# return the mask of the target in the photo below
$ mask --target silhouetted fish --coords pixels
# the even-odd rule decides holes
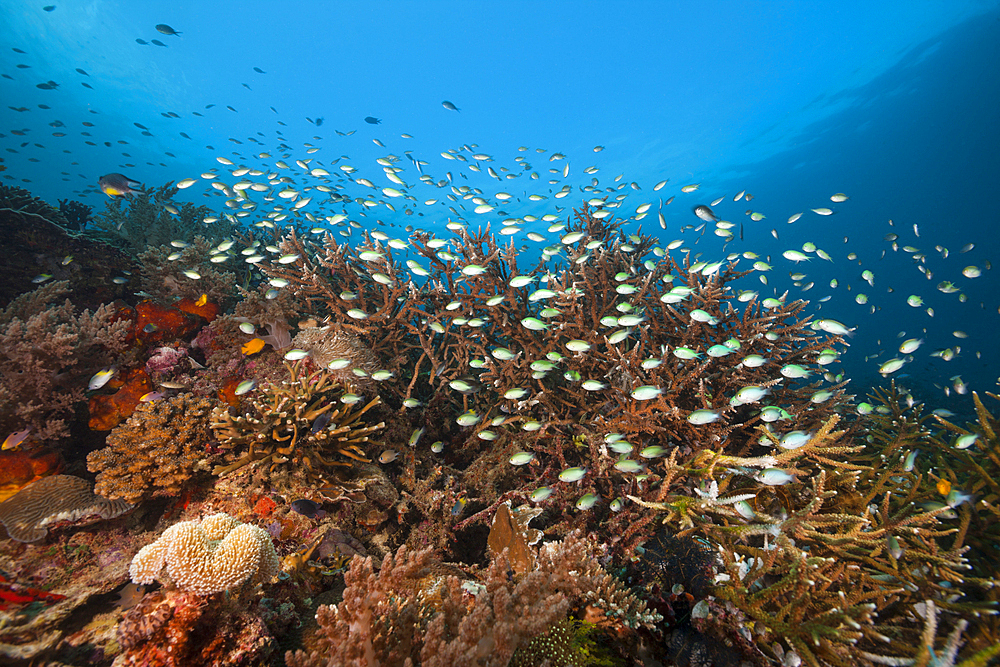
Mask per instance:
[[[325,515],[325,511],[322,510],[320,505],[312,500],[304,499],[300,499],[290,503],[290,507],[296,512],[310,518],[320,518]]]
[[[181,34],[168,25],[164,24],[159,24],[155,26],[156,30],[161,33],[167,35],[174,35],[176,36]]]
[[[99,180],[99,186],[104,193],[111,197],[127,195],[133,193],[136,189],[141,187],[140,183],[131,179],[119,173],[112,173],[101,177]]]
[[[365,117],[365,122],[371,124],[379,124],[381,123],[381,119],[369,116],[370,117]]]

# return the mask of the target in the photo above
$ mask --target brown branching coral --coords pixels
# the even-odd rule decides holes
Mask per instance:
[[[89,472],[98,473],[95,490],[107,498],[120,498],[135,503],[156,495],[178,495],[197,470],[208,470],[210,457],[206,450],[210,437],[209,422],[212,409],[217,405],[216,401],[186,393],[158,401],[140,404],[126,422],[116,427],[107,438],[107,447],[90,453],[87,458]]]
[[[95,311],[78,313],[69,299],[59,302],[70,290],[67,281],[55,281],[19,297],[0,312],[0,432],[9,433],[31,427],[31,439],[42,441],[66,437],[68,430],[64,421],[71,413],[75,405],[83,400],[89,375],[111,360],[110,354],[125,349],[130,320],[115,320],[116,310],[110,306],[102,306]]]
[[[370,664],[401,664],[408,657],[424,667],[455,665],[507,665],[517,648],[527,645],[532,638],[547,632],[553,624],[566,618],[571,609],[600,605],[609,617],[624,617],[637,613],[639,624],[655,623],[655,615],[648,614],[639,603],[627,611],[617,608],[615,602],[632,606],[636,601],[616,595],[621,585],[609,577],[597,561],[591,543],[572,534],[563,541],[547,544],[538,551],[536,567],[516,580],[509,578],[507,561],[501,555],[490,564],[483,583],[465,582],[451,573],[442,574],[429,550],[412,552],[403,547],[395,554],[386,557],[377,573],[370,559],[354,558],[345,579],[344,601],[335,606],[321,606],[317,614],[320,630],[317,649],[308,654],[302,651],[285,656],[290,667],[341,667]]]
[[[371,435],[384,427],[384,421],[367,426],[360,418],[381,402],[377,395],[359,410],[354,410],[350,403],[339,401],[345,393],[342,386],[333,382],[328,372],[320,370],[307,375],[303,359],[292,364],[286,364],[288,378],[279,382],[269,382],[251,398],[248,411],[244,414],[235,414],[232,408],[215,408],[212,417],[212,428],[222,447],[230,451],[233,462],[215,467],[215,474],[223,475],[253,463],[267,466],[270,471],[289,462],[312,481],[320,481],[335,467],[351,466],[352,461],[370,462],[363,447]]]
[[[661,485],[662,502],[649,503],[633,497],[640,504],[663,511],[662,521],[683,535],[692,535],[716,546],[723,565],[711,597],[727,601],[748,618],[760,623],[770,638],[782,640],[809,665],[850,665],[856,646],[879,647],[891,638],[894,646],[910,646],[912,626],[900,626],[893,617],[897,604],[932,597],[948,608],[985,611],[989,607],[951,597],[959,585],[974,583],[964,575],[968,566],[961,537],[968,517],[953,527],[942,524],[951,509],[945,505],[921,507],[916,502],[928,496],[920,475],[906,469],[905,455],[887,460],[871,445],[845,443],[846,431],[834,431],[839,419],[833,416],[801,447],[776,452],[768,464],[797,473],[801,481],[774,487],[762,483],[763,475],[737,469],[727,456],[702,454],[700,466],[673,470],[673,479],[691,476],[704,480],[695,500],[682,492],[672,495],[665,492],[674,483]],[[874,457],[881,459],[878,466],[869,465]]]

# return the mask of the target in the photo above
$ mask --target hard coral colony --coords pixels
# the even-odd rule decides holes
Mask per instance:
[[[53,281],[13,300],[0,314],[8,346],[0,346],[0,416],[9,448],[34,457],[4,477],[0,518],[10,538],[0,545],[0,654],[8,658],[146,665],[285,664],[297,667],[391,664],[456,665],[606,664],[865,665],[983,665],[999,654],[997,528],[1000,522],[1000,446],[995,418],[975,393],[976,422],[962,426],[927,408],[895,381],[858,403],[835,368],[850,329],[833,319],[813,319],[808,301],[746,289],[745,252],[709,260],[630,228],[614,201],[594,196],[564,219],[547,213],[551,236],[540,257],[504,241],[513,222],[496,234],[451,220],[448,239],[417,229],[404,241],[372,227],[353,245],[339,241],[347,213],[320,227],[302,192],[276,179],[227,192],[269,192],[301,204],[251,225],[173,200],[192,180],[121,194],[95,223],[101,240],[129,248],[143,293],[80,314],[62,299],[71,283]],[[56,215],[18,192],[2,192],[14,220]],[[149,586],[129,610],[110,608],[111,592],[127,584]],[[730,227],[703,204],[694,215],[731,240]],[[302,160],[297,177],[323,179],[331,173]],[[191,231],[209,216],[219,223],[210,239]],[[95,482],[57,472],[95,473]]]

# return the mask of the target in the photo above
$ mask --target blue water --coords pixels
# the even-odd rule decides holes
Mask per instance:
[[[621,212],[652,202],[652,214],[635,224],[669,242],[688,224],[699,224],[690,208],[726,196],[715,212],[744,229],[724,252],[754,252],[774,264],[765,287],[751,274],[744,287],[811,300],[810,310],[857,328],[843,366],[856,394],[882,382],[878,365],[897,355],[900,333],[927,341],[900,373],[921,401],[963,412],[970,401],[943,391],[958,375],[974,390],[994,390],[998,379],[998,279],[987,263],[999,256],[995,196],[1000,177],[1000,8],[996,2],[633,2],[629,3],[309,2],[60,2],[48,13],[44,2],[0,2],[0,143],[4,183],[21,185],[49,202],[74,197],[103,210],[97,178],[116,171],[152,186],[217,169],[222,180],[235,182],[215,158],[273,170],[273,161],[313,158],[327,165],[340,156],[381,187],[390,186],[375,158],[407,151],[428,163],[423,172],[493,193],[506,189],[523,201],[497,206],[511,216],[538,215],[581,204],[592,164],[602,187],[635,182]],[[368,227],[410,223],[442,234],[450,213],[444,205],[414,207],[426,215],[406,217],[380,206],[365,215],[352,203],[343,209]],[[472,144],[495,159],[482,165],[522,172],[513,157],[524,156],[541,178],[498,182],[440,154]],[[793,265],[780,256],[810,240],[834,258]],[[201,181],[178,196],[222,211],[224,197]],[[404,177],[419,203],[448,191],[420,183],[409,161],[403,158]],[[708,231],[695,247],[708,259],[721,259],[722,242]],[[505,215],[462,213],[471,224],[491,222],[496,232]],[[925,254],[930,281],[919,272],[907,244]],[[815,286],[804,294],[787,276],[802,271]],[[948,364],[929,353],[956,345],[962,351]],[[956,283],[968,300],[935,289],[943,279]],[[981,278],[965,279],[960,271],[971,264],[984,270]],[[564,183],[575,187],[569,198],[551,199]],[[170,24],[181,36],[156,33],[158,23]],[[753,194],[753,202],[732,202],[742,189]],[[534,192],[550,198],[532,205],[523,196]],[[833,216],[815,216],[809,208],[835,208]],[[871,288],[859,276],[866,268],[876,275]],[[907,306],[910,294],[922,296],[925,307]],[[351,197],[374,192],[351,183]],[[829,201],[838,191],[851,197],[840,205]],[[51,79],[60,85],[55,91],[35,87]],[[702,189],[682,195],[680,186],[695,183]],[[883,238],[898,233],[898,253]],[[545,232],[546,223],[523,226],[526,231]],[[662,209],[668,229],[658,226],[656,209]],[[865,306],[854,303],[859,291],[870,296]],[[452,101],[461,111],[443,109],[442,100]],[[661,179],[671,179],[660,192],[651,189]],[[307,156],[304,141],[322,149]],[[749,208],[767,217],[754,223]]]

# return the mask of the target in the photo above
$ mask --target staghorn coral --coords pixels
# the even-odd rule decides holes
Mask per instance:
[[[148,584],[160,578],[165,567],[171,580],[179,589],[199,595],[208,595],[228,590],[249,581],[269,583],[280,571],[279,561],[267,532],[255,526],[240,523],[226,514],[216,514],[197,521],[178,522],[165,530],[155,542],[142,548],[132,561],[129,571],[133,583]]]
[[[323,370],[306,375],[303,359],[291,364],[285,363],[289,378],[278,383],[269,381],[251,400],[247,414],[234,414],[233,408],[216,408],[212,415],[212,428],[222,447],[230,451],[236,461],[216,467],[215,474],[224,475],[251,463],[269,464],[270,472],[282,464],[290,462],[311,480],[319,481],[335,467],[351,467],[351,461],[371,462],[361,445],[369,441],[369,436],[384,427],[384,422],[366,426],[360,419],[365,413],[381,402],[377,396],[356,412],[349,403],[335,408],[343,389],[331,380],[329,373]],[[337,455],[346,460],[335,459],[332,455]]]
[[[36,542],[48,535],[48,526],[58,522],[75,522],[89,517],[98,516],[103,519],[112,519],[130,510],[134,506],[122,500],[110,500],[94,494],[87,480],[67,475],[52,475],[33,482],[0,504],[0,519],[11,538],[19,542]]]
[[[757,460],[771,449],[756,427],[774,421],[760,409],[781,406],[780,420],[795,419],[796,430],[815,431],[847,402],[842,383],[828,387],[820,398],[820,368],[836,359],[841,337],[825,333],[804,317],[806,301],[737,299],[731,284],[745,275],[732,260],[711,265],[663,253],[639,266],[638,260],[652,250],[656,239],[641,234],[626,236],[610,218],[599,219],[586,204],[567,223],[566,264],[549,267],[544,258],[525,268],[514,245],[503,247],[490,232],[459,229],[444,260],[426,233],[415,233],[409,241],[427,278],[419,287],[396,261],[391,248],[367,236],[357,248],[338,244],[330,234],[318,245],[291,232],[280,242],[281,251],[298,256],[296,263],[261,262],[263,272],[289,282],[288,289],[334,327],[359,337],[396,376],[410,380],[380,389],[386,400],[422,399],[427,405],[423,424],[438,430],[437,438],[454,441],[466,459],[482,451],[482,475],[467,482],[482,487],[484,507],[469,520],[485,521],[513,485],[524,497],[539,486],[553,486],[555,507],[569,509],[586,493],[615,500],[629,494],[650,500],[663,471],[657,459],[677,447],[688,460],[725,442],[725,455]],[[649,515],[633,505],[606,517],[610,533],[628,537],[616,546],[624,552],[651,531]],[[498,477],[492,457],[508,450],[534,453],[534,463],[504,476],[505,490],[481,481]],[[603,438],[613,432],[643,458],[624,461]],[[586,468],[585,477],[574,486],[557,485],[559,473],[569,467]],[[464,410],[470,427],[449,430],[438,415]],[[562,513],[555,535],[580,525],[574,514]],[[743,402],[735,397],[744,388],[758,389],[766,398]],[[511,282],[514,276],[546,282],[544,290]],[[707,423],[692,423],[691,415],[700,409],[712,413]],[[761,364],[742,364],[748,355],[760,356]],[[636,474],[648,475],[649,484],[638,483]]]
[[[88,376],[111,360],[109,354],[125,349],[129,320],[115,319],[115,309],[103,305],[93,313],[86,310],[79,314],[68,299],[59,304],[58,300],[70,291],[66,281],[55,281],[20,296],[0,312],[0,433],[9,433],[31,427],[32,440],[43,441],[65,437],[69,433],[65,420],[84,397]]]
[[[126,422],[116,427],[107,438],[107,446],[103,449],[92,452],[87,456],[88,470],[97,474],[95,491],[108,498],[121,498],[134,503],[159,495],[178,495],[197,470],[208,470],[210,458],[205,449],[209,439],[209,417],[217,401],[184,393],[173,397],[140,404]]]
[[[962,587],[989,586],[987,582],[968,577],[962,539],[969,512],[956,528],[940,522],[959,517],[945,504],[922,506],[915,502],[930,495],[927,482],[918,472],[906,470],[905,459],[897,450],[901,441],[889,433],[908,429],[898,423],[869,445],[848,439],[847,432],[834,430],[840,420],[832,416],[806,444],[795,449],[777,449],[767,464],[796,473],[801,480],[775,487],[761,483],[762,477],[731,457],[706,451],[689,468],[678,464],[674,454],[667,459],[668,472],[660,486],[658,503],[630,497],[643,507],[661,510],[660,521],[681,536],[690,536],[714,546],[721,561],[711,593],[705,599],[711,608],[719,599],[732,609],[728,622],[723,614],[711,615],[698,629],[717,634],[725,623],[759,623],[764,630],[755,638],[736,632],[733,638],[768,646],[780,639],[808,665],[874,664],[855,661],[858,648],[884,654],[884,643],[891,640],[895,657],[902,660],[912,656],[916,627],[897,616],[898,603],[932,598],[953,611],[967,613],[988,610],[989,606],[955,593]],[[680,481],[701,478],[694,498],[686,494]],[[765,438],[774,438],[761,426]]]
[[[321,606],[316,614],[320,629],[317,649],[309,653],[302,651],[286,654],[288,667],[341,667],[377,664],[401,664],[406,657],[425,667],[452,665],[507,665],[518,648],[528,645],[531,639],[548,631],[553,624],[565,619],[572,609],[588,604],[588,600],[604,601],[607,615],[628,615],[623,611],[609,609],[607,588],[620,589],[621,585],[610,581],[595,557],[592,544],[574,534],[561,541],[543,545],[537,555],[537,566],[514,582],[509,576],[507,559],[501,556],[493,560],[482,584],[465,582],[452,574],[441,574],[429,550],[413,552],[403,547],[386,557],[377,574],[370,559],[354,558],[345,578],[344,600],[336,606]],[[644,626],[657,620],[637,603],[638,622]],[[466,591],[475,595],[470,603]]]

